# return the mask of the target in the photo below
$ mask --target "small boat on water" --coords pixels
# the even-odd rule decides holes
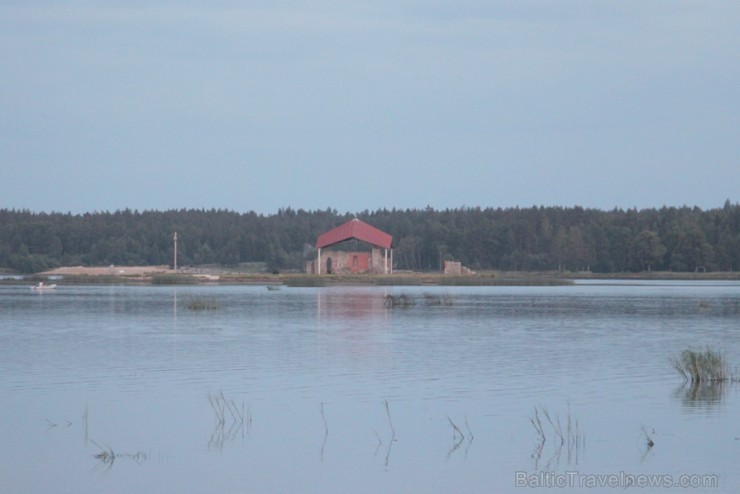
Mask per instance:
[[[272,291],[277,291],[281,289],[281,285],[266,285],[267,290]]]
[[[57,284],[50,284],[48,285],[43,282],[39,282],[38,285],[32,286],[31,288],[32,290],[41,291],[46,291],[53,290],[57,288]]]

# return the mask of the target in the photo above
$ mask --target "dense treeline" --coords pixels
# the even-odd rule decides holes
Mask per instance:
[[[611,272],[659,270],[676,271],[735,271],[740,269],[740,205],[727,201],[722,208],[707,210],[690,207],[607,211],[580,208],[544,207],[497,209],[466,208],[442,210],[428,209],[364,211],[355,216],[394,236],[394,268],[420,271],[439,270],[445,259],[458,260],[470,268],[531,271],[552,270]],[[271,215],[220,210],[120,211],[82,214],[38,213],[22,210],[0,210],[0,266],[27,273],[41,271],[62,265],[144,265],[171,264],[173,257],[173,233],[178,232],[178,261],[180,265],[220,264],[233,266],[241,262],[265,261],[271,269],[302,269],[304,260],[314,256],[313,245],[318,235],[354,216],[333,210],[307,211],[288,208]]]

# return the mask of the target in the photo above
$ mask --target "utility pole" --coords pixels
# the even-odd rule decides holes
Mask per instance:
[[[175,232],[174,235],[174,271],[177,271],[177,232]]]

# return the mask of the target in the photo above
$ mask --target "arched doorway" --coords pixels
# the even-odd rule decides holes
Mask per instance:
[[[332,258],[330,257],[328,257],[326,263],[326,270],[327,274],[332,274],[332,263],[333,265]]]

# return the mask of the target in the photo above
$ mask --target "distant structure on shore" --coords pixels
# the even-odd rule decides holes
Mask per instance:
[[[315,261],[308,261],[306,265],[306,273],[313,274],[393,274],[393,259],[392,236],[358,219],[353,219],[319,236],[316,243],[317,257]],[[367,244],[371,247],[371,251],[350,251],[330,248],[339,246],[352,240],[354,240]]]
[[[462,265],[462,263],[458,261],[444,261],[444,267],[443,272],[447,275],[471,275],[476,272]]]

